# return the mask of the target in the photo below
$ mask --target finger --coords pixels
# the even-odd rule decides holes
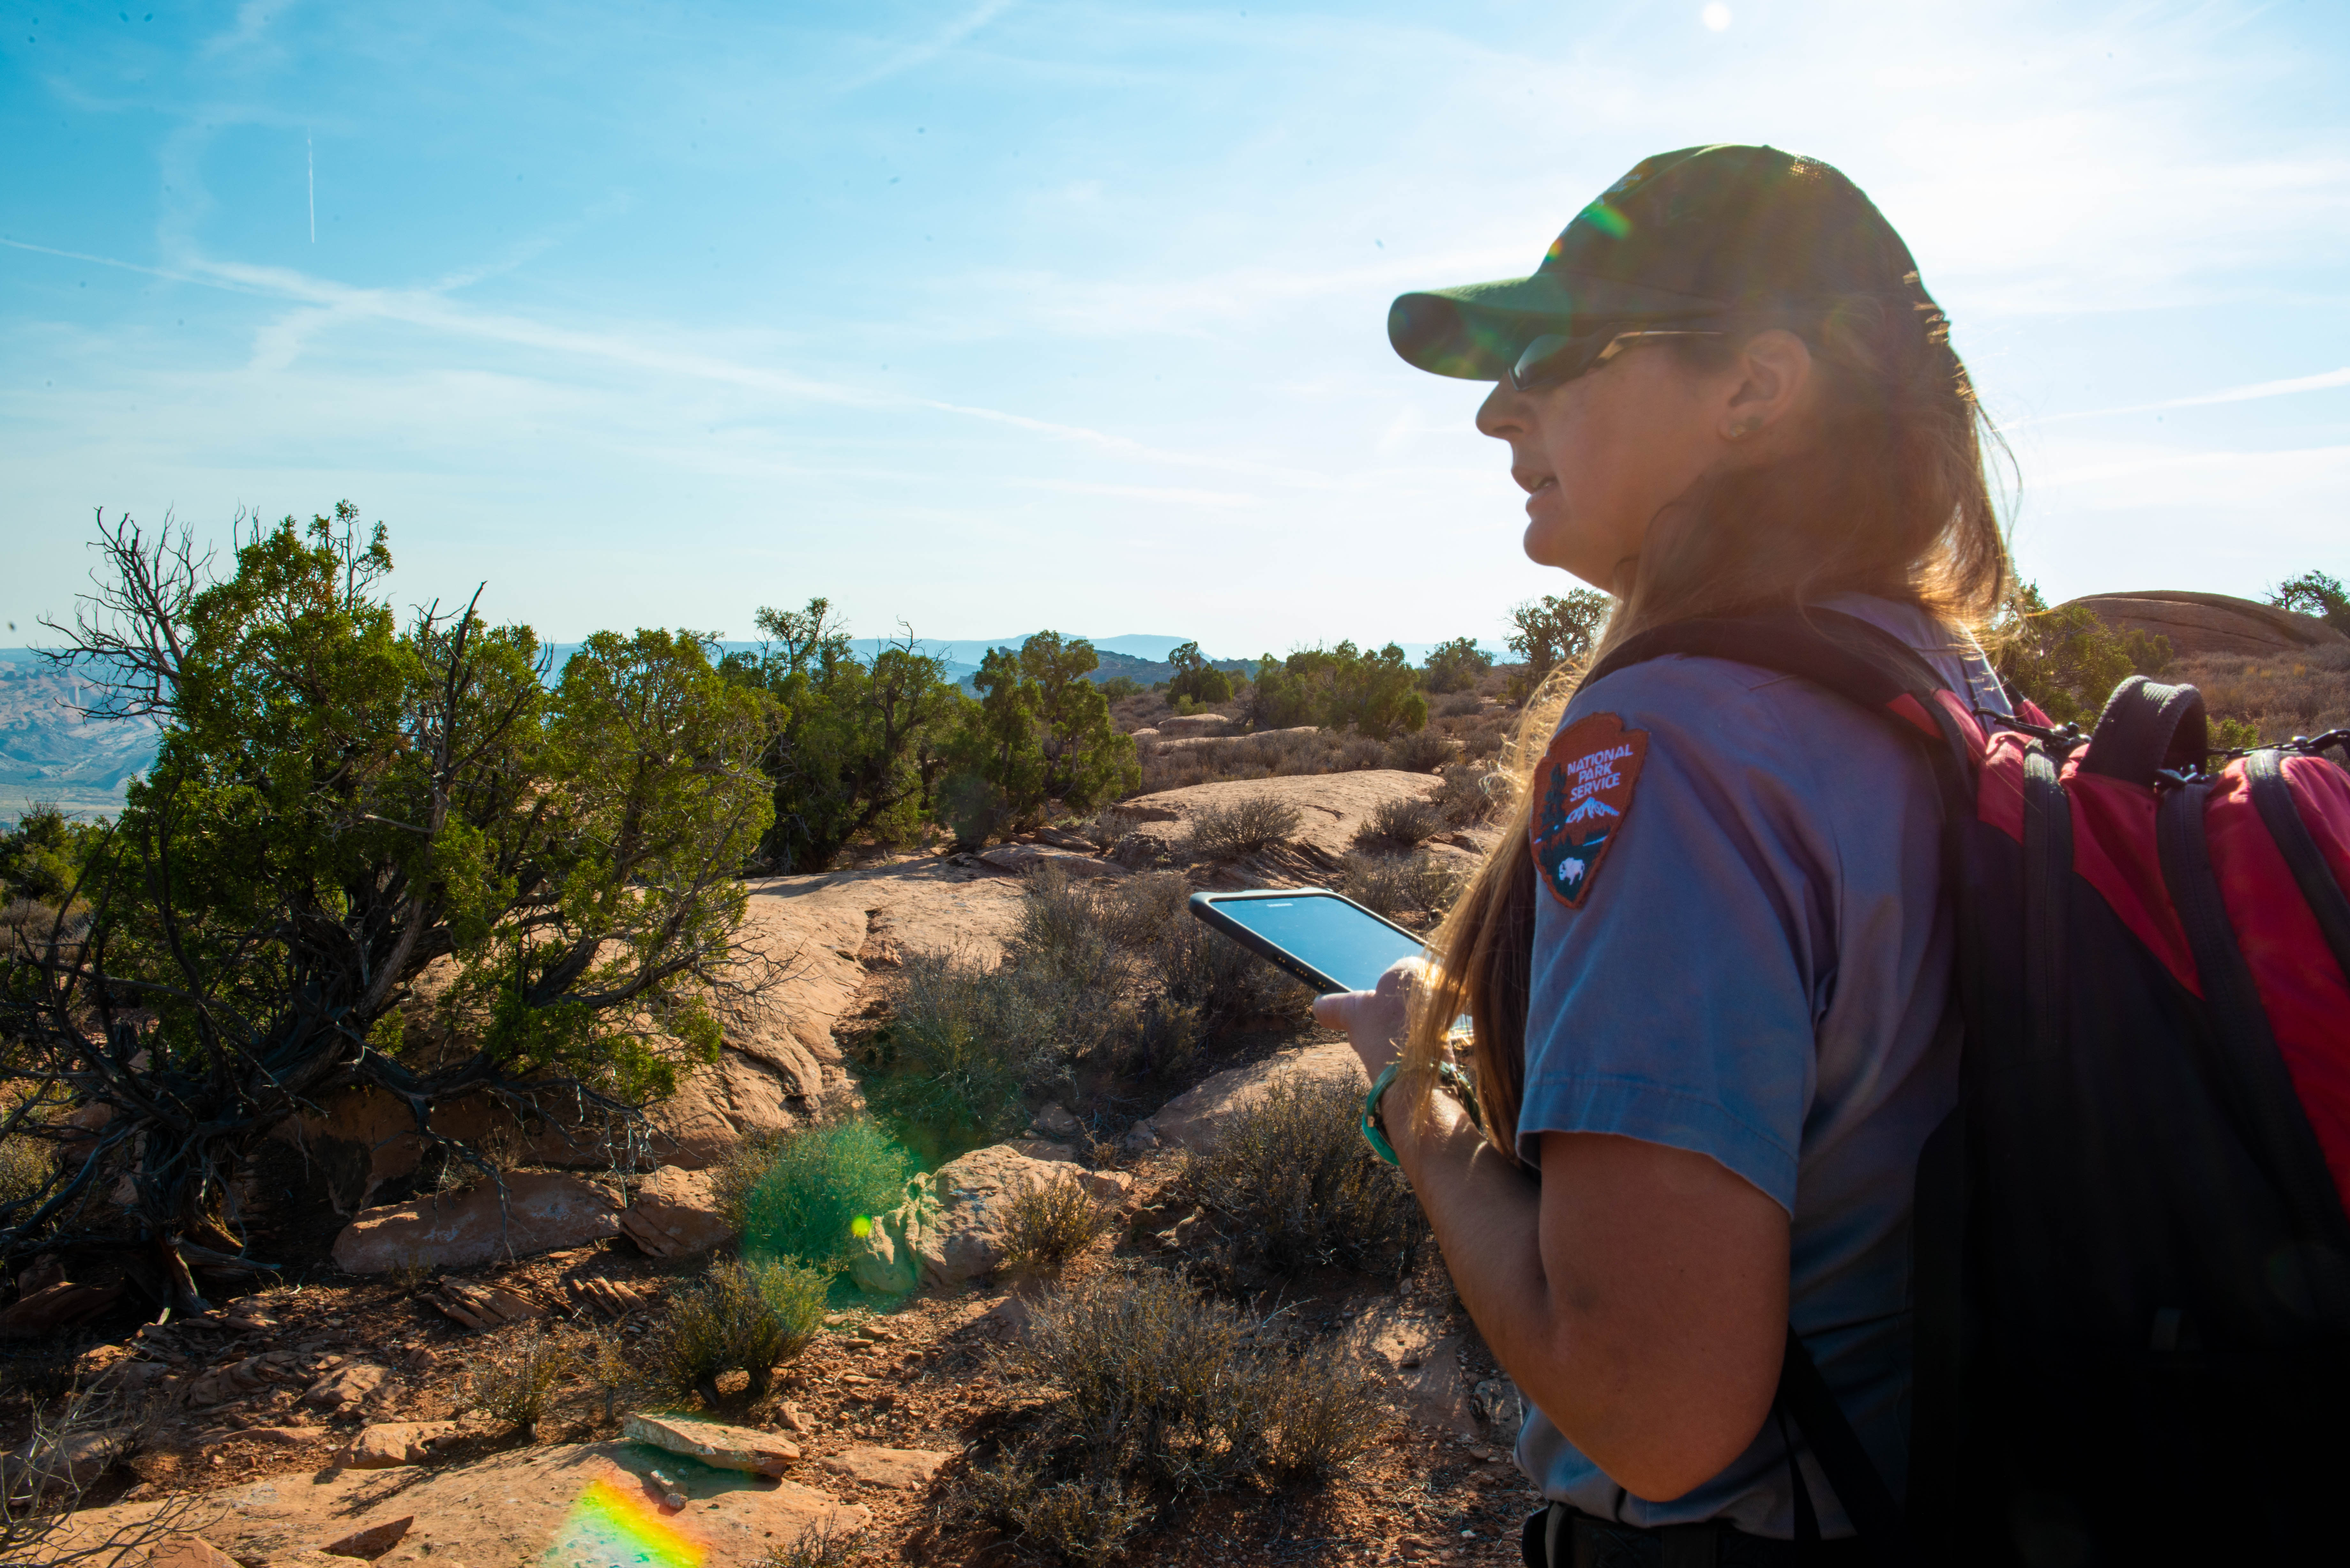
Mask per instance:
[[[1317,1024],[1326,1028],[1345,1030],[1349,1027],[1357,999],[1362,993],[1343,992],[1316,996],[1313,1002],[1313,1015]]]

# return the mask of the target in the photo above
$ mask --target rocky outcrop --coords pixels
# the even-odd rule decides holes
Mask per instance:
[[[1090,855],[1038,844],[1013,844],[983,850],[974,858],[995,869],[1022,875],[1051,866],[1076,878],[1118,878],[1131,874],[1125,866]]]
[[[1073,1164],[1035,1158],[1006,1144],[973,1150],[941,1167],[933,1175],[936,1216],[913,1240],[922,1283],[932,1288],[951,1287],[993,1272],[1004,1262],[1006,1205],[1021,1190],[1077,1173]],[[1038,1145],[1031,1147],[1052,1149],[1061,1146]]]
[[[444,1421],[377,1423],[362,1428],[345,1448],[335,1453],[335,1463],[348,1468],[366,1469],[397,1468],[426,1463],[458,1437],[458,1423]]]
[[[617,1201],[607,1189],[572,1175],[548,1173],[514,1175],[468,1191],[364,1210],[347,1226],[333,1245],[336,1266],[351,1274],[380,1273],[404,1267],[463,1268],[581,1245],[619,1233]]]
[[[622,1437],[717,1468],[778,1478],[802,1457],[798,1446],[773,1433],[674,1416],[636,1413],[625,1417]]]
[[[689,1257],[713,1250],[732,1234],[718,1210],[712,1179],[707,1173],[664,1167],[644,1179],[619,1220],[621,1231],[647,1255],[657,1258]]]
[[[1180,859],[1191,819],[1206,806],[1225,806],[1248,796],[1266,796],[1296,807],[1302,819],[1292,843],[1335,860],[1348,850],[1376,808],[1393,800],[1427,797],[1440,784],[1431,774],[1382,769],[1196,784],[1120,801],[1118,809],[1137,822],[1119,857],[1132,864],[1135,841],[1147,841],[1170,859]]]
[[[1212,1148],[1222,1129],[1236,1114],[1263,1099],[1274,1083],[1312,1077],[1368,1087],[1355,1050],[1344,1041],[1316,1044],[1280,1053],[1263,1061],[1217,1074],[1182,1094],[1129,1129],[1125,1142],[1130,1149],[1180,1148],[1198,1153]]]
[[[2350,640],[2323,620],[2254,601],[2224,595],[2180,590],[2151,590],[2083,597],[2058,607],[2086,607],[2110,628],[2138,630],[2168,638],[2175,654],[2181,656],[2216,653],[2272,656]]]

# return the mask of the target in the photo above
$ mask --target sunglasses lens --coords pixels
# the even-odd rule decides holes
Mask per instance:
[[[1580,369],[1578,350],[1586,346],[1586,341],[1562,335],[1543,335],[1528,344],[1510,371],[1513,386],[1521,392],[1549,382],[1569,379]]]

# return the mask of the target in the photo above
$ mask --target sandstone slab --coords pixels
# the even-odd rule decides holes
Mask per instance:
[[[632,1199],[619,1218],[619,1230],[642,1251],[653,1258],[688,1257],[709,1251],[730,1238],[730,1230],[719,1213],[712,1178],[705,1172],[664,1166],[643,1179]]]
[[[478,1331],[539,1319],[548,1314],[546,1307],[533,1298],[504,1285],[484,1285],[450,1280],[426,1299],[445,1315],[464,1326]]]
[[[819,1461],[823,1469],[863,1485],[896,1490],[913,1490],[928,1484],[936,1472],[953,1455],[942,1451],[854,1445]]]
[[[1035,844],[1005,845],[978,852],[977,860],[996,869],[1019,875],[1054,866],[1070,877],[1081,878],[1118,878],[1130,874],[1128,868],[1115,862],[1087,854]]]
[[[148,1568],[241,1568],[234,1559],[221,1552],[199,1536],[180,1536],[159,1543],[151,1549],[147,1559]]]
[[[441,1196],[361,1211],[337,1239],[332,1251],[337,1267],[354,1274],[380,1273],[408,1266],[463,1268],[582,1245],[619,1233],[618,1204],[608,1189],[562,1172],[510,1175],[501,1186],[488,1183],[462,1194]]]
[[[218,1514],[202,1527],[213,1546],[242,1563],[314,1562],[320,1548],[405,1518],[414,1520],[395,1545],[373,1561],[386,1568],[516,1568],[532,1563],[613,1563],[612,1518],[639,1512],[657,1516],[700,1553],[701,1568],[760,1568],[773,1548],[788,1545],[812,1529],[842,1534],[870,1523],[870,1513],[816,1488],[709,1468],[626,1442],[531,1447],[423,1473],[405,1486],[379,1472],[350,1469],[276,1476],[208,1495]],[[74,1517],[63,1544],[99,1539],[109,1530],[151,1518],[161,1504],[151,1501],[83,1511]],[[668,1510],[662,1500],[673,1490],[687,1499],[681,1510]]]
[[[2111,628],[2138,630],[2168,638],[2176,655],[2213,653],[2273,656],[2344,641],[2343,634],[2320,619],[2262,603],[2219,594],[2176,590],[2153,590],[2085,597],[2056,607],[2085,607]]]
[[[730,1425],[672,1416],[631,1414],[623,1422],[623,1437],[718,1468],[773,1477],[781,1476],[802,1457],[796,1444],[775,1434]]]
[[[345,1449],[337,1451],[336,1462],[349,1469],[369,1469],[397,1468],[425,1463],[457,1437],[458,1425],[452,1421],[378,1423],[364,1428]]]
[[[1296,807],[1302,819],[1292,842],[1335,859],[1348,851],[1376,809],[1394,800],[1428,797],[1440,784],[1432,774],[1381,769],[1341,773],[1210,783],[1159,792],[1120,802],[1118,809],[1139,820],[1128,838],[1149,841],[1172,859],[1183,859],[1191,820],[1202,810],[1260,795]]]
[[[1129,1130],[1125,1141],[1129,1148],[1179,1147],[1199,1154],[1211,1148],[1233,1116],[1262,1100],[1276,1082],[1320,1079],[1368,1088],[1357,1054],[1347,1042],[1317,1044],[1276,1054],[1263,1061],[1214,1075],[1175,1098]]]

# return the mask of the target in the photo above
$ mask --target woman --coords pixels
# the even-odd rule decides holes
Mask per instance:
[[[1773,1399],[1791,1324],[1896,1494],[1905,1472],[1910,1189],[1921,1144],[1956,1101],[1957,1035],[1944,1026],[1953,934],[1938,893],[1939,807],[1926,760],[1877,719],[1808,683],[1724,659],[1672,656],[1626,666],[1576,690],[1499,846],[1431,941],[1432,968],[1317,1003],[1317,1017],[1349,1033],[1374,1078],[1401,1059],[1378,1118],[1429,1214],[1462,1302],[1532,1407],[1517,1458],[1555,1506],[1529,1524],[1531,1562],[1788,1562],[1814,1509],[1828,1562],[1856,1550],[1846,1509],[1807,1453],[1795,1487]],[[1525,552],[1616,596],[1594,662],[1637,632],[1694,617],[1794,606],[1839,610],[1895,634],[1982,709],[2007,708],[1966,627],[1990,611],[2006,574],[1968,378],[1903,242],[1835,169],[1762,147],[1712,146],[1648,159],[1574,220],[1531,278],[1401,297],[1389,318],[1398,352],[1423,369],[1499,383],[1476,417],[1529,493]],[[1437,1075],[1453,1020],[1466,1012],[1482,1134]]]

